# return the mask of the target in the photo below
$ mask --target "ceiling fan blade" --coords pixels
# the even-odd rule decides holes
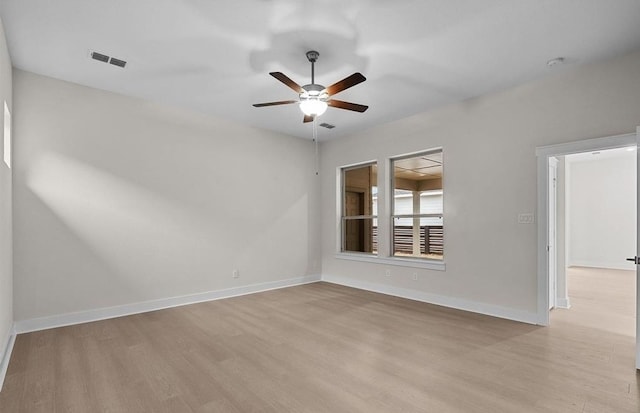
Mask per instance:
[[[358,84],[366,80],[365,76],[358,72],[357,72],[341,80],[326,88],[327,93],[331,96],[336,94],[342,91]]]
[[[269,74],[289,87],[297,93],[303,93],[304,91],[302,87],[281,72],[270,72]]]
[[[313,122],[312,121],[314,120],[314,116],[305,115],[303,119],[303,123]]]
[[[285,101],[281,101],[269,102],[263,103],[253,104],[254,107],[262,107],[269,106],[282,105],[295,103],[299,102],[296,100],[289,100]]]
[[[327,101],[328,106],[359,112],[365,112],[368,108],[368,106],[354,103],[337,100],[332,99]]]

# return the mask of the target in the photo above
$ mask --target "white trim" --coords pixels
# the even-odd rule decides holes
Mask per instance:
[[[636,319],[636,332],[635,336],[636,346],[635,363],[636,369],[640,370],[640,281],[638,281],[638,275],[640,275],[640,266],[636,265],[636,307],[635,311]],[[637,189],[640,187],[640,167],[638,167],[640,159],[640,154],[636,149],[636,257],[640,256],[640,242],[638,242],[640,235],[640,211],[638,210],[638,206],[640,198],[640,190]],[[640,126],[636,127],[635,142],[637,148],[640,143]]]
[[[602,262],[598,261],[578,260],[573,260],[569,262],[568,267],[584,267],[595,268],[612,269],[619,270],[636,271],[635,264],[623,261],[617,262]]]
[[[636,145],[636,135],[632,133],[606,137],[589,139],[553,145],[541,146],[536,148],[536,157],[544,156],[549,157],[556,156],[560,156],[578,153],[599,150],[613,149]]]
[[[369,160],[350,164],[338,167],[339,168],[341,174],[342,170],[345,170],[350,169],[354,169],[358,167],[370,165],[375,164],[377,164],[377,159],[371,159],[373,160]]]
[[[345,277],[322,274],[322,281],[345,286],[413,300],[442,306],[486,315],[531,324],[537,324],[537,314],[530,312],[483,303],[418,291],[386,285],[361,281]]]
[[[78,312],[17,321],[15,323],[15,332],[24,333],[71,325],[96,321],[152,311],[209,301],[261,292],[320,281],[320,275],[310,275],[301,277],[244,286],[189,295],[167,298],[124,305]]]
[[[571,307],[570,298],[568,297],[561,298],[559,297],[557,298],[556,299],[556,308],[570,309]]]
[[[552,145],[537,147],[535,152],[537,157],[537,235],[537,279],[538,283],[537,300],[537,313],[538,319],[537,324],[545,326],[549,324],[548,261],[547,247],[548,233],[548,161],[550,157],[590,151],[620,148],[638,144],[636,134],[626,134],[607,137],[597,138]]]
[[[547,250],[549,253],[549,265],[548,269],[549,273],[549,309],[553,308],[557,306],[557,280],[558,276],[557,243],[557,229],[558,225],[557,220],[557,174],[558,158],[549,156],[548,161],[549,173],[553,175],[548,177],[548,208],[553,211],[553,224],[549,222],[547,242]],[[553,182],[553,188],[549,188],[550,182]],[[553,226],[553,231],[550,230]]]
[[[6,341],[0,349],[2,349],[2,356],[0,359],[0,391],[2,390],[4,381],[8,368],[11,357],[12,352],[14,345],[16,336],[15,329],[15,325],[12,325],[6,335]]]
[[[537,304],[538,324],[545,326],[549,325],[549,298],[548,253],[547,249],[548,235],[548,175],[549,171],[548,164],[548,156],[538,156],[537,161],[537,220],[538,224],[537,249],[537,267],[538,279]]]
[[[433,260],[429,260],[418,258],[413,259],[409,258],[381,257],[375,255],[351,253],[336,253],[335,258],[340,259],[388,265],[408,267],[425,269],[442,271],[446,271],[446,263]]]
[[[342,171],[341,167],[337,167],[336,170],[336,187],[335,185],[336,196],[335,233],[335,251],[337,252],[342,250],[342,205],[343,201],[342,188]]]
[[[388,159],[391,161],[401,160],[412,157],[424,155],[427,155],[439,152],[443,152],[443,148],[444,147],[440,146],[434,148],[406,153],[389,157]]]

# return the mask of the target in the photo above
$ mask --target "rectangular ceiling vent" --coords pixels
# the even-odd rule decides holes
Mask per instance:
[[[335,128],[335,125],[334,125],[327,123],[321,123],[319,126],[329,129],[331,129]]]
[[[113,57],[111,57],[110,62],[113,65],[118,66],[124,68],[126,64],[126,61],[121,60]]]
[[[91,52],[91,57],[95,60],[97,60],[105,63],[109,61],[109,56],[96,52]]]
[[[90,53],[90,57],[95,60],[106,63],[109,63],[115,66],[117,66],[123,68],[125,67],[127,62],[123,60],[100,53],[99,52],[91,51]]]

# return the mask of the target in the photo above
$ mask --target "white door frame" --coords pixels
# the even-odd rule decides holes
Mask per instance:
[[[638,210],[640,202],[640,168],[637,163],[640,159],[640,155],[636,149],[636,218],[636,255],[635,259],[636,263],[636,359],[635,357],[636,365],[636,369],[640,371],[640,265],[638,265],[638,257],[640,257],[640,242],[639,238],[640,232],[640,211]],[[636,145],[640,147],[640,125],[636,129]]]
[[[561,144],[536,147],[537,165],[537,279],[538,283],[537,300],[537,324],[544,326],[549,326],[549,259],[547,250],[549,235],[549,217],[548,210],[549,204],[548,200],[549,188],[549,158],[577,153],[619,148],[637,145],[636,133],[577,141]]]
[[[558,160],[554,157],[549,157],[548,170],[549,168],[548,183],[549,194],[548,212],[548,258],[549,300],[549,309],[555,308],[557,304],[557,234],[557,185],[557,170]]]

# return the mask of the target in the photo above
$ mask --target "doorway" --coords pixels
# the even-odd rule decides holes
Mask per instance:
[[[551,250],[549,258],[550,306],[559,310],[552,312],[552,324],[559,320],[572,321],[608,332],[635,337],[635,265],[625,260],[629,253],[636,250],[636,146],[580,153],[550,159],[549,228],[550,240],[557,236],[558,242],[554,252],[566,258],[556,260]],[[572,309],[565,315],[563,309]],[[554,167],[558,173],[552,175]]]
[[[550,308],[563,301],[557,299],[558,284],[560,284],[561,271],[557,271],[555,277],[553,269],[560,269],[557,264],[552,266],[555,255],[555,245],[557,222],[561,218],[556,216],[553,204],[557,199],[555,190],[551,176],[553,172],[550,159],[581,153],[593,154],[613,149],[636,147],[638,143],[636,134],[624,135],[595,139],[537,148],[536,153],[538,160],[538,325],[550,325]],[[638,250],[631,251],[619,251],[617,261],[624,265],[625,258]],[[636,336],[636,367],[640,369],[640,341]],[[635,299],[638,294],[637,290],[633,293],[636,327],[638,322],[637,312],[639,308]],[[612,240],[600,239],[600,245],[608,247]],[[568,308],[569,301],[567,296],[566,304]],[[599,222],[591,221],[595,226]],[[634,226],[632,222],[625,225]],[[637,234],[634,227],[634,234],[634,238]],[[629,188],[619,188],[623,191]],[[570,239],[572,234],[566,234]],[[606,216],[602,221],[606,223]],[[639,286],[635,282],[636,290]],[[571,264],[568,260],[565,264]],[[566,286],[566,273],[565,278],[565,288]]]

